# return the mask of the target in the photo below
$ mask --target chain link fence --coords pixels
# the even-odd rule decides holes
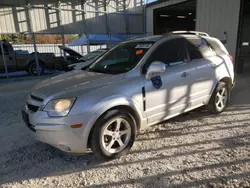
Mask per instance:
[[[24,4],[15,1],[9,0],[9,4],[0,4],[0,49],[0,78],[7,78],[16,74],[27,75],[34,75],[39,76],[51,72],[59,71],[64,72],[65,67],[73,63],[76,63],[79,58],[89,53],[97,50],[101,48],[109,48],[123,41],[139,36],[143,36],[145,32],[145,13],[144,0],[111,0],[107,1],[87,0],[56,1],[50,0],[48,3],[34,0],[30,3]],[[92,35],[106,36],[98,43],[90,43]],[[86,39],[84,43],[71,46],[71,43],[82,38],[84,35]],[[113,41],[113,38],[119,38],[119,41]]]

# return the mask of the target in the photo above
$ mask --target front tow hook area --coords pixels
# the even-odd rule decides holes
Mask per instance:
[[[30,125],[29,116],[24,110],[21,111],[22,115],[22,118],[26,125],[32,132],[36,132],[35,126],[31,124]]]

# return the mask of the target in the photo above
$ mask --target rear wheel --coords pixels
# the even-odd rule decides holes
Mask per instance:
[[[37,76],[38,74],[36,64],[36,62],[32,62],[29,66],[28,71],[30,75],[33,75]],[[39,62],[39,65],[38,70],[41,76],[44,72],[44,68],[42,64],[42,63]]]
[[[108,112],[96,122],[92,135],[91,144],[91,148],[95,155],[100,158],[110,159],[119,157],[126,154],[130,149],[134,143],[136,131],[136,126],[134,118],[125,110],[113,110]]]
[[[220,113],[224,111],[227,105],[229,97],[229,90],[226,83],[224,82],[219,82],[219,83],[215,89],[212,95],[208,105],[208,110],[213,113],[217,113],[216,114]]]

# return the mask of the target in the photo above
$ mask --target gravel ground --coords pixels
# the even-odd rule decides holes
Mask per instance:
[[[142,131],[138,134],[138,138],[131,151],[128,155],[116,160],[106,162],[98,160],[89,152],[82,156],[69,156],[48,145],[39,142],[35,140],[28,135],[28,130],[21,119],[20,110],[23,108],[24,102],[30,88],[36,83],[40,81],[39,79],[34,80],[13,82],[6,84],[0,83],[0,117],[1,121],[0,138],[0,187],[24,188],[29,187],[119,187],[226,187],[250,187],[250,125],[249,121],[250,117],[250,77],[237,77],[237,84],[232,94],[232,98],[227,111],[219,115],[212,115],[201,109],[188,113]]]

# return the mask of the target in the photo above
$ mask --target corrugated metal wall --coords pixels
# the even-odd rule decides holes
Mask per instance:
[[[208,33],[212,36],[222,39],[224,38],[224,32],[227,32],[228,38],[227,44],[225,45],[228,49],[229,53],[235,56],[237,43],[238,28],[239,20],[240,4],[240,0],[197,0],[196,26],[196,30],[203,31]]]
[[[83,4],[79,1],[74,0],[68,1],[61,2],[61,6],[62,10],[60,15],[58,10],[50,9],[46,9],[47,6],[52,7],[58,7],[58,4],[49,4],[45,3],[39,4],[35,4],[36,8],[32,8],[30,12],[28,8],[24,7],[6,6],[0,8],[0,33],[10,33],[29,32],[33,31],[39,33],[61,33],[63,28],[64,34],[89,33],[127,33],[131,34],[140,33],[144,33],[143,0],[126,0],[124,5],[123,0],[112,0],[106,1],[107,3],[106,8],[107,14],[104,13],[105,9],[104,1],[98,1],[88,0]],[[85,10],[86,13],[79,11],[71,9]],[[0,6],[3,1],[1,0]],[[28,22],[30,18],[31,22]]]

